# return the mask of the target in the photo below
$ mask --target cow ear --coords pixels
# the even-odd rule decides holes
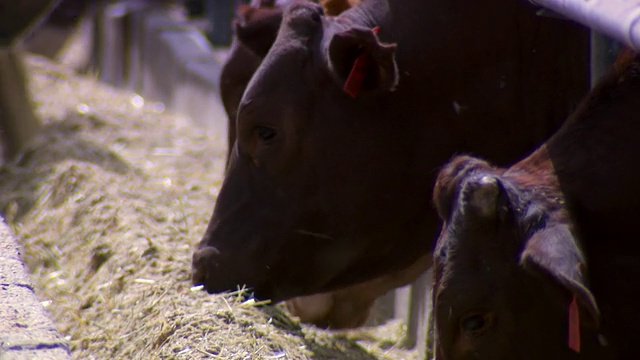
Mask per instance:
[[[580,316],[589,326],[598,327],[600,323],[600,312],[595,299],[587,285],[585,277],[585,259],[579,246],[569,227],[563,224],[558,224],[538,231],[529,239],[521,256],[521,264],[525,269],[534,273],[542,273],[549,276],[567,290],[576,298],[580,311]]]
[[[237,10],[238,14],[237,18],[234,23],[235,32],[238,40],[260,58],[264,58],[275,41],[280,25],[282,21],[283,13],[280,8],[258,8],[247,5],[240,5]]]
[[[369,93],[377,91],[392,91],[396,88],[399,78],[397,66],[395,59],[396,44],[385,44],[380,42],[376,34],[377,30],[357,27],[352,28],[333,34],[329,40],[328,51],[328,58],[330,71],[348,94],[355,98],[359,93]]]

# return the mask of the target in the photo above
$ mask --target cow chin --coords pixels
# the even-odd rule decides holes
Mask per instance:
[[[333,261],[340,256],[332,256],[334,251],[319,250],[309,244],[303,236],[295,234],[282,241],[260,237],[247,241],[242,237],[234,237],[231,244],[246,244],[241,247],[228,246],[227,238],[222,242],[212,242],[213,237],[206,236],[195,251],[192,258],[192,281],[194,285],[202,285],[208,293],[220,293],[244,287],[257,299],[277,302],[297,296],[309,295],[321,291],[326,284],[344,268]],[[252,236],[245,232],[243,235]],[[267,231],[259,231],[263,234]]]

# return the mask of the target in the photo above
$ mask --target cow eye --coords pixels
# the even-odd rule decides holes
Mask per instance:
[[[277,133],[276,129],[270,127],[264,126],[257,126],[256,130],[258,135],[263,142],[268,142],[272,140],[276,135]]]
[[[489,313],[482,314],[478,313],[467,316],[462,319],[460,323],[461,330],[467,335],[472,336],[476,336],[480,335],[489,328],[493,321],[493,315]]]

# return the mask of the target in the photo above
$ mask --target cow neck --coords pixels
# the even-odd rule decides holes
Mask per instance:
[[[583,127],[590,123],[597,126],[603,120],[596,116],[591,116],[591,113],[603,103],[608,102],[600,100],[609,98],[608,93],[619,85],[620,79],[622,75],[629,67],[633,66],[636,56],[632,50],[625,48],[620,52],[612,71],[599,81],[596,87],[592,89],[562,126],[547,142],[548,145],[543,146],[543,148],[553,148],[557,145],[561,145],[573,141],[566,138],[572,134],[577,125]],[[640,54],[639,58],[638,62],[640,62]],[[542,149],[535,152],[540,152]]]
[[[560,190],[560,184],[555,170],[546,144],[539,147],[536,151],[526,158],[513,166],[504,175],[512,178],[516,183],[524,189],[531,190],[532,197],[539,193],[539,200],[545,200],[546,205],[550,207],[549,210],[564,209],[565,200]],[[563,210],[564,216],[567,211]]]

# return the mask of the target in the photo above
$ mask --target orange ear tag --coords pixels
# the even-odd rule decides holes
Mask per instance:
[[[352,97],[355,98],[360,91],[365,74],[366,67],[368,59],[367,54],[363,53],[357,57],[355,61],[349,75],[346,80],[344,85],[343,90]],[[371,30],[376,34],[379,32],[379,27],[376,27]]]
[[[576,352],[576,353],[580,353],[580,326],[579,313],[577,301],[575,294],[569,307],[569,323],[568,344],[569,348]]]

